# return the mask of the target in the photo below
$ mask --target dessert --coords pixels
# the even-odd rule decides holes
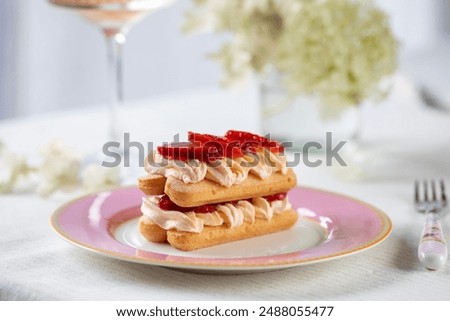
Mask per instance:
[[[287,168],[283,145],[253,133],[230,130],[223,136],[218,136],[188,132],[188,142],[167,144],[160,146],[146,158],[145,169],[148,175],[138,180],[138,186],[145,194],[141,208],[142,215],[139,221],[140,232],[147,240],[160,243],[167,242],[175,248],[188,251],[280,231],[292,227],[297,220],[297,213],[292,208],[286,193],[296,185],[296,177],[292,169]]]

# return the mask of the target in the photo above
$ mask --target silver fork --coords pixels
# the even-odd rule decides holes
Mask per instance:
[[[427,269],[434,270],[438,269],[446,263],[448,255],[447,247],[444,238],[439,218],[440,213],[447,207],[447,198],[443,179],[439,181],[440,189],[440,195],[438,198],[437,194],[436,181],[431,179],[431,183],[425,180],[423,182],[422,194],[421,192],[420,183],[417,179],[415,182],[415,207],[418,212],[425,214],[425,224],[422,232],[418,249],[418,256],[420,261]],[[429,184],[431,188],[431,199],[429,196]]]

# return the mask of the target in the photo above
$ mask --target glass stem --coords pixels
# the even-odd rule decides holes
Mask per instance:
[[[110,117],[108,132],[108,138],[110,141],[121,142],[118,109],[123,103],[123,76],[122,53],[123,46],[126,40],[126,37],[123,31],[119,29],[104,29],[103,31],[105,36],[107,48],[108,62],[108,74],[109,108],[109,119]]]

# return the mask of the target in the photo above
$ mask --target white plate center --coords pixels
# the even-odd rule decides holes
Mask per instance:
[[[162,254],[188,257],[205,258],[243,258],[269,256],[289,253],[309,249],[315,247],[325,241],[327,237],[326,230],[318,224],[308,220],[300,219],[295,226],[288,230],[276,233],[224,244],[208,248],[192,251],[181,251],[174,248],[167,244],[160,244],[147,241],[139,232],[138,227],[138,218],[126,222],[119,226],[115,231],[114,235],[116,240],[123,244],[140,250]]]

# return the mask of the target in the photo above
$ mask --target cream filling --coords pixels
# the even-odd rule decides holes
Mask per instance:
[[[286,157],[281,155],[276,155],[269,151],[269,150],[265,149],[265,150],[256,154],[258,158],[253,161],[258,164],[249,168],[251,173],[252,173],[263,179],[270,177],[273,173],[277,172],[281,172],[283,174],[287,174]]]
[[[232,185],[239,184],[246,179],[250,171],[262,179],[266,179],[274,173],[279,172],[286,174],[287,170],[286,161],[286,157],[272,153],[269,150],[265,149],[252,156],[247,156],[235,159],[228,158],[222,159],[210,164],[203,163],[197,160],[190,160],[186,162],[166,159],[156,151],[153,156],[153,165],[146,158],[145,165],[145,169],[148,173],[161,175],[167,177],[171,176],[181,180],[186,183],[196,183],[204,179],[208,179],[226,187],[231,187]]]
[[[153,222],[165,230],[175,229],[181,231],[200,233],[204,226],[219,226],[223,224],[230,228],[237,227],[246,222],[253,224],[256,218],[270,220],[274,213],[277,214],[292,208],[287,198],[281,201],[275,201],[270,203],[265,199],[261,197],[253,198],[251,202],[242,200],[235,204],[230,203],[217,206],[217,210],[211,213],[202,213],[171,211],[162,210],[159,205],[160,196],[144,196],[140,211]]]
[[[166,230],[175,229],[181,231],[193,232],[200,233],[203,229],[204,226],[218,226],[223,224],[223,220],[217,212],[204,214],[191,212],[185,213],[177,211],[172,211],[162,210],[159,206],[160,196],[144,196],[141,207],[141,211],[143,215],[147,217],[157,225]]]
[[[153,155],[153,161],[154,165],[150,164],[148,158],[145,159],[144,167],[147,172],[151,174],[156,174],[161,175],[167,177],[171,176],[183,181],[185,183],[195,183],[204,179],[206,175],[207,169],[207,165],[197,160],[189,160],[186,162],[175,160],[170,160],[165,158],[156,151]],[[167,164],[164,166],[162,165]]]
[[[241,163],[246,159],[240,158],[235,159],[227,158],[223,160],[219,160],[212,164],[207,164],[207,172],[205,178],[226,187],[231,187],[232,185],[239,184],[247,178],[250,168],[241,166]]]

